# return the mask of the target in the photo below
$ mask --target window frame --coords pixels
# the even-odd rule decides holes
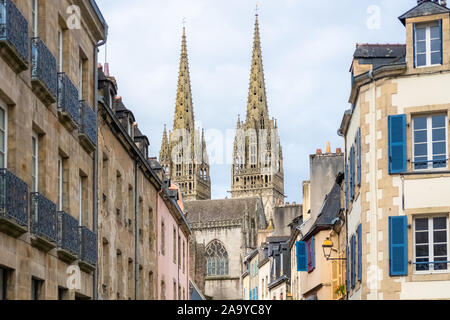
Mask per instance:
[[[63,160],[61,156],[59,155],[57,160],[58,180],[58,201],[57,205],[58,211],[63,211]]]
[[[419,69],[422,68],[426,68],[430,67],[441,66],[443,62],[436,64],[431,64],[431,57],[433,52],[440,52],[442,58],[443,56],[443,35],[441,29],[440,34],[441,47],[439,51],[431,51],[431,41],[438,38],[431,38],[431,28],[434,27],[442,27],[440,23],[441,20],[436,20],[434,21],[420,23],[415,25],[415,37],[414,41],[415,53],[414,60],[415,64],[415,68]],[[425,65],[418,66],[418,43],[417,30],[419,29],[425,29],[425,44],[426,48],[425,49],[426,61]],[[419,40],[422,41],[424,40]]]
[[[0,110],[4,112],[4,128],[3,130],[0,126],[0,131],[3,131],[4,135],[4,150],[0,150],[0,157],[3,152],[4,161],[4,165],[3,168],[7,169],[8,165],[7,166],[8,158],[8,109],[6,105],[4,104],[2,100],[0,100]]]
[[[39,35],[39,29],[38,31],[39,23],[39,1],[37,0],[32,0],[32,27],[33,37],[38,37]]]
[[[31,179],[32,177],[31,190],[34,194],[35,193],[39,192],[39,137],[37,133],[33,131],[32,136],[32,166],[32,170]],[[34,171],[34,175],[33,177],[33,173]]]
[[[450,274],[450,264],[447,264],[447,270],[434,270],[434,263],[428,265],[430,270],[416,270],[417,264],[415,264],[418,258],[416,254],[417,253],[416,240],[416,220],[421,219],[428,219],[428,247],[429,253],[428,257],[429,261],[427,262],[434,262],[434,231],[433,220],[436,218],[446,218],[447,244],[447,261],[450,261],[450,223],[449,214],[436,214],[432,215],[418,215],[413,217],[413,224],[412,228],[413,236],[413,274],[418,275],[443,274]],[[433,266],[433,268],[430,267]]]
[[[449,165],[449,156],[448,135],[449,131],[448,119],[449,121],[448,114],[444,111],[441,113],[437,113],[417,115],[413,115],[411,118],[411,151],[412,149],[411,158],[411,167],[412,171],[416,172],[439,171],[446,170]],[[445,129],[446,163],[445,167],[438,168],[434,168],[433,151],[433,129],[432,118],[438,116],[445,116]],[[415,153],[416,149],[415,136],[416,132],[415,125],[415,118],[426,118],[427,122],[427,126],[426,130],[427,134],[427,168],[421,169],[416,169]]]

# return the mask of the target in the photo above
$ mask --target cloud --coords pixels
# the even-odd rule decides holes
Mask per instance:
[[[117,78],[120,94],[136,116],[140,129],[150,137],[152,155],[158,155],[164,124],[172,125],[176,94],[183,16],[186,20],[191,78],[195,116],[205,129],[216,129],[224,132],[235,127],[238,113],[245,117],[248,90],[254,23],[255,2],[246,0],[213,1],[209,0],[132,0],[126,1],[96,0],[111,29],[106,50],[111,72]],[[264,0],[259,3],[260,23],[264,66],[270,115],[278,118],[285,165],[285,190],[289,201],[301,202],[301,181],[309,179],[309,155],[319,148],[325,148],[327,140],[331,142],[333,148],[344,145],[336,133],[344,111],[349,108],[350,76],[348,72],[356,42],[405,43],[404,28],[396,18],[414,5],[412,0],[346,0],[338,1]],[[223,198],[229,195],[231,180],[231,165],[214,165],[211,169],[213,198]],[[367,8],[372,5],[380,6],[381,30],[367,29]],[[104,60],[103,50],[99,61]]]

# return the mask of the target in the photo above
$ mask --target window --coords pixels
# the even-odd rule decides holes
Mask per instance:
[[[186,247],[184,239],[183,241],[183,273],[185,273],[186,259],[186,249],[185,251]]]
[[[449,260],[449,256],[450,254],[448,246],[448,217],[424,217],[426,218],[415,218],[414,225],[415,271],[419,273],[437,273],[448,272]]]
[[[69,289],[61,288],[63,287],[58,287],[58,300],[67,300],[68,290]]]
[[[0,168],[6,168],[7,166],[7,115],[6,108],[4,108],[0,103]]]
[[[42,298],[42,294],[41,290],[42,290],[43,281],[32,278],[31,283],[31,300],[39,300]]]
[[[58,67],[58,72],[63,72],[63,31],[61,27],[58,27]]]
[[[444,114],[437,115],[416,117],[413,120],[413,137],[414,141],[413,145],[414,163],[414,169],[416,170],[439,169],[447,167],[448,156],[447,143],[447,116]]]
[[[82,226],[87,226],[87,219],[83,219],[86,217],[87,211],[87,202],[86,204],[87,198],[87,177],[84,175],[80,173],[79,182],[79,225]]]
[[[149,275],[149,299],[152,300],[154,299],[154,277],[153,272],[150,272]]]
[[[165,282],[163,281],[161,281],[161,300],[166,300],[166,293]]]
[[[57,204],[58,208],[58,211],[62,211],[63,209],[63,161],[61,156],[58,156],[57,164],[58,176],[58,200]]]
[[[109,267],[109,243],[107,239],[103,237],[102,250],[102,273],[103,279],[102,284],[107,287],[109,284],[109,278],[110,274]]]
[[[38,14],[39,16],[38,7],[38,0],[32,0],[32,25],[33,37],[38,37]]]
[[[7,272],[5,269],[1,268],[0,269],[0,301],[8,299],[7,298]]]
[[[178,268],[181,269],[181,238],[182,237],[178,236]]]
[[[228,254],[224,246],[219,241],[215,240],[208,245],[206,249],[207,269],[207,276],[224,276],[229,274],[229,265]]]
[[[177,290],[176,285],[177,287],[176,281],[174,281],[173,284],[173,300],[177,300]]]
[[[133,259],[129,258],[128,261],[128,273],[127,271],[128,279],[128,298],[129,300],[133,299],[134,295],[134,266]]]
[[[256,133],[255,133],[251,135],[250,140],[250,163],[254,168],[257,164],[257,146]]]
[[[441,21],[430,24],[423,24],[415,26],[415,49],[416,53],[415,62],[415,66],[420,67],[438,65],[442,64],[442,36]]]
[[[83,61],[81,57],[80,56],[79,63],[79,84],[78,88],[79,90],[79,100],[82,100],[83,98]]]
[[[120,299],[121,295],[123,291],[123,269],[122,254],[120,250],[117,250],[116,259],[116,267],[117,279],[116,277],[117,285],[116,283],[117,291],[117,299]]]
[[[39,147],[38,136],[33,131],[32,140],[32,180],[31,191],[34,192],[38,192],[38,172],[39,174],[38,161],[39,161],[38,154]]]
[[[164,218],[161,222],[161,253],[164,257],[165,255],[165,227]]]
[[[173,263],[177,264],[177,235],[176,230],[177,229],[173,228]]]

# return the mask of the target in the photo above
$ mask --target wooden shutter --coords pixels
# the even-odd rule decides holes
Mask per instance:
[[[442,20],[439,20],[440,39],[440,64],[443,64],[443,39]]]
[[[357,231],[358,239],[357,238],[358,244],[358,281],[361,282],[362,280],[362,225],[360,224]]]
[[[416,25],[414,22],[413,27],[413,59],[414,67],[415,69],[417,64],[416,49]]]
[[[389,173],[391,174],[402,173],[406,171],[407,162],[406,141],[406,115],[404,114],[399,115],[389,116],[388,120],[389,138],[388,149],[389,147]]]
[[[395,217],[389,217],[389,267],[391,276],[404,276],[408,274],[408,255],[407,248],[408,250],[407,239],[407,216],[397,216]]]
[[[351,287],[352,289],[355,288],[356,282],[356,240],[355,235],[352,235],[351,240]]]
[[[359,127],[357,134],[357,176],[357,185],[360,186],[361,186],[361,182],[362,174],[361,170],[362,168],[361,164],[362,160],[362,156],[361,151],[362,151],[361,144],[361,130]]]
[[[296,243],[297,247],[297,271],[300,272],[306,272],[307,270],[307,253],[306,244],[304,241],[300,241]]]

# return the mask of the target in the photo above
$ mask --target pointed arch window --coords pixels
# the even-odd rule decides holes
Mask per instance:
[[[250,138],[250,163],[252,166],[256,166],[257,162],[257,146],[256,133],[253,133]]]
[[[260,120],[261,129],[265,129],[265,122],[264,115],[261,111]]]
[[[213,240],[206,248],[207,270],[207,276],[225,276],[229,275],[229,263],[228,254],[225,248],[221,242],[217,240]]]

